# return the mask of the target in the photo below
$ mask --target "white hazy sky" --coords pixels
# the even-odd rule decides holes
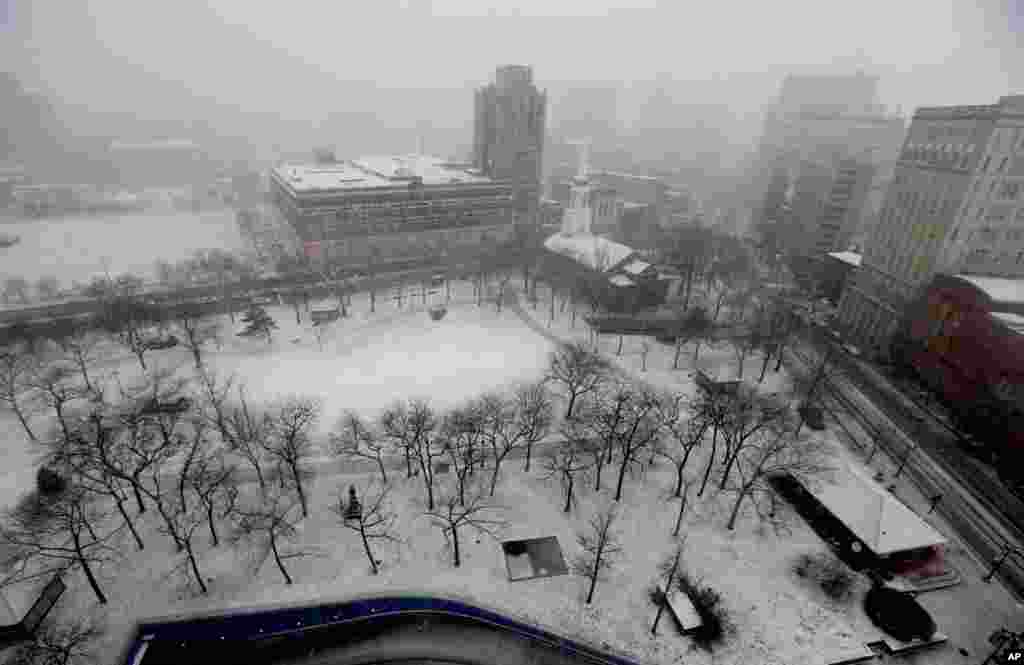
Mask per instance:
[[[770,100],[785,73],[850,72],[859,68],[880,76],[882,102],[908,110],[921,105],[991,103],[1003,94],[1024,92],[1024,0],[718,0],[714,2],[597,0],[365,0],[0,0],[0,69],[5,61],[30,81],[37,81],[71,101],[95,107],[148,108],[159,101],[147,97],[144,72],[186,85],[196,94],[242,107],[250,106],[322,117],[317,108],[343,106],[346,88],[331,86],[331,76],[342,81],[371,81],[381,88],[461,89],[489,80],[496,64],[531,63],[538,81],[616,81],[626,85],[666,76],[681,82],[700,82],[695,94],[715,97],[696,101],[730,104],[743,114]]]

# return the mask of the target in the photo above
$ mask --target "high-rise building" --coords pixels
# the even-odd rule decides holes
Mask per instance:
[[[1024,95],[1004,97],[994,105],[920,108],[914,114],[876,227],[867,241],[861,267],[842,297],[839,317],[860,341],[882,346],[897,325],[908,303],[936,273],[945,271],[998,276],[1024,275]]]
[[[853,158],[848,158],[841,161],[836,167],[829,192],[819,218],[815,232],[813,253],[817,257],[836,251],[848,250],[853,239],[860,229],[862,212],[870,190],[876,169],[870,162]]]
[[[808,160],[834,164],[837,160],[864,155],[878,168],[894,160],[903,139],[905,124],[902,118],[888,113],[879,103],[877,93],[877,78],[859,74],[851,76],[791,76],[784,79],[778,100],[766,113],[761,141],[753,163],[749,204],[755,210],[763,205],[766,195],[771,195],[774,170],[784,168],[792,182],[799,177],[801,164]],[[755,223],[760,224],[771,221],[755,214]]]
[[[486,176],[496,180],[512,182],[517,192],[515,206],[522,222],[536,225],[542,180],[542,161],[545,136],[547,97],[534,85],[530,66],[509,65],[497,68],[495,82],[479,88],[475,94],[473,165]]]

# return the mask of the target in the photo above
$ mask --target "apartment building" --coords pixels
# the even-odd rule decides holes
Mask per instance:
[[[1022,206],[1024,183],[1024,95],[1003,97],[994,105],[919,108],[914,114],[876,227],[866,242],[862,265],[842,296],[839,319],[860,343],[882,348],[920,288],[941,271],[1007,276],[1024,274],[1024,254],[1018,263],[1018,252],[1024,251],[1024,214]]]

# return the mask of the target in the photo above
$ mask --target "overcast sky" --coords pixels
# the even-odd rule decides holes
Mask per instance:
[[[160,92],[172,84],[228,105],[315,119],[356,100],[365,86],[334,86],[334,80],[372,82],[376,87],[463,90],[488,80],[499,63],[533,64],[536,81],[613,81],[639,86],[658,77],[691,83],[687,100],[730,105],[738,115],[754,113],[775,94],[785,73],[867,72],[879,75],[882,102],[908,111],[919,105],[992,103],[1002,94],[1024,92],[1024,0],[771,0],[717,0],[713,2],[627,0],[433,0],[276,0],[0,0],[0,62],[9,62],[26,80],[39,82],[74,104],[147,110],[171,103]],[[472,105],[462,101],[452,111],[454,124],[468,121]],[[390,109],[388,118],[413,122],[419,109]]]

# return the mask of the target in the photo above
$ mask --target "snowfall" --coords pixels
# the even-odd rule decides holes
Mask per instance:
[[[46,276],[55,276],[63,288],[69,288],[75,283],[87,283],[95,276],[108,272],[112,275],[128,273],[147,278],[154,277],[154,265],[157,260],[176,261],[190,257],[195,251],[212,248],[231,250],[245,249],[232,208],[221,208],[197,213],[178,211],[150,212],[119,215],[82,215],[36,220],[7,221],[0,226],[0,234],[18,236],[20,241],[9,248],[0,248],[0,280],[19,276],[32,283]]]
[[[571,575],[510,583],[499,542],[462,533],[462,567],[455,569],[441,531],[422,516],[422,483],[395,471],[390,501],[404,545],[380,546],[381,573],[373,576],[357,535],[343,528],[328,508],[351,483],[363,488],[374,476],[326,463],[325,436],[343,410],[352,409],[371,417],[396,399],[423,397],[440,410],[486,391],[540,378],[557,340],[589,338],[580,315],[573,325],[570,305],[556,307],[553,321],[544,289],[539,304],[497,310],[492,301],[478,308],[468,283],[455,283],[447,315],[436,323],[427,316],[427,307],[442,296],[404,293],[401,308],[391,291],[378,294],[375,313],[370,314],[367,294],[354,295],[350,317],[330,325],[319,341],[304,311],[299,325],[291,308],[273,307],[268,310],[280,326],[270,341],[237,338],[226,319],[221,344],[208,350],[208,364],[222,376],[233,375],[255,403],[293,394],[318,396],[323,405],[309,516],[292,548],[318,554],[287,561],[294,584],[288,587],[267,552],[202,545],[200,566],[211,587],[205,596],[195,594],[173,570],[178,560],[166,536],[158,534],[151,510],[140,523],[146,551],[138,552],[125,540],[126,563],[107,569],[99,581],[112,600],[103,610],[109,630],[102,642],[100,662],[115,662],[137,620],[192,612],[340,599],[363,593],[410,590],[460,596],[646,663],[827,664],[865,651],[865,644],[882,638],[860,608],[860,595],[849,605],[836,605],[789,572],[798,554],[827,551],[826,545],[797,517],[789,514],[790,533],[781,536],[760,528],[752,515],[744,514],[735,531],[727,532],[728,498],[709,493],[693,503],[683,523],[685,569],[721,593],[736,628],[735,636],[712,654],[697,650],[664,619],[656,638],[648,633],[655,609],[646,596],[660,561],[671,552],[678,501],[670,497],[674,472],[662,465],[627,480],[617,528],[624,550],[606,581],[599,583],[592,605],[584,605],[585,580]],[[959,543],[950,528],[932,514],[925,518],[950,539],[948,558],[965,579],[959,586],[918,596],[950,644],[904,659],[912,663],[976,663],[988,653],[987,637],[996,628],[1024,629],[1024,613],[1002,586],[979,581],[986,568]],[[515,458],[504,464],[495,499],[507,524],[502,540],[556,535],[568,562],[579,552],[575,535],[608,499],[613,470],[605,471],[604,492],[579,488],[579,506],[568,516],[561,512],[563,497],[557,481],[544,479],[539,463],[527,474]],[[694,392],[692,347],[685,349],[678,370],[671,370],[673,348],[648,340],[645,370],[641,338],[626,337],[620,355],[617,338],[599,339],[599,348],[623,373],[660,387]],[[10,414],[2,414],[7,454],[0,500],[11,503],[33,483],[34,454]],[[112,347],[101,371],[109,381],[133,382],[141,371],[134,357]],[[99,610],[85,581],[75,574],[60,609],[71,614]],[[715,374],[736,376],[735,356],[725,349],[702,349],[696,366]],[[190,374],[190,360],[183,350],[151,352],[152,364]],[[839,460],[862,464],[837,436],[840,428],[831,422],[823,436]],[[895,494],[923,516],[927,508],[925,500],[905,483]],[[768,392],[786,390],[786,373],[770,370],[760,388]],[[759,355],[746,361],[744,378],[756,384],[761,368]],[[30,591],[14,588],[9,595],[19,613],[28,606]],[[690,462],[691,473],[703,468],[699,455]],[[887,464],[880,454],[874,466]]]

